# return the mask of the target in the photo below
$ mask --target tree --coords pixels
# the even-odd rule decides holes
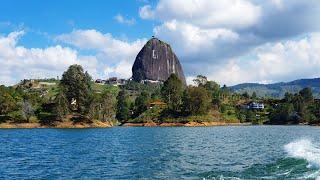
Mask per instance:
[[[93,119],[97,119],[99,115],[100,107],[100,106],[97,96],[91,96],[89,101],[88,106],[86,109],[85,115],[86,113],[85,120],[92,121]]]
[[[114,119],[115,117],[115,110],[116,98],[112,92],[108,89],[106,90],[105,90],[100,94],[96,94],[93,96],[91,96],[90,101],[88,108],[86,112],[86,116],[87,120],[92,120],[94,119],[102,121],[109,121]]]
[[[247,91],[243,93],[242,96],[243,97],[246,99],[249,99],[250,97]]]
[[[128,120],[129,116],[129,105],[127,101],[127,98],[125,90],[121,90],[118,95],[117,98],[117,108],[116,117],[120,122],[124,122],[124,121]]]
[[[24,100],[22,103],[22,116],[24,119],[24,121],[25,119],[28,123],[29,121],[32,115],[33,117],[34,113],[34,110],[31,104],[28,100]]]
[[[81,113],[83,113],[87,107],[91,91],[91,86],[90,84],[91,78],[88,73],[84,73],[83,68],[79,65],[71,65],[65,73],[64,71],[61,81],[62,90],[63,89],[69,104],[74,100],[75,100],[76,104],[76,110]]]
[[[196,79],[193,80],[193,82],[198,86],[202,86],[200,87],[206,86],[204,85],[208,83],[206,82],[208,81],[206,76],[201,75],[197,75]]]
[[[257,97],[257,96],[256,92],[253,92],[251,97],[252,99],[256,99]]]
[[[147,110],[147,107],[150,100],[150,94],[145,91],[143,91],[135,100],[135,110],[134,114],[136,118],[137,117],[142,113]]]
[[[247,115],[248,110],[241,108],[236,108],[236,115],[237,117],[240,121],[242,123],[246,122],[246,117],[247,119],[246,113]]]
[[[303,89],[299,92],[299,95],[304,99],[302,100],[306,103],[310,103],[313,102],[314,98],[313,100],[313,96],[311,88],[308,87]]]
[[[290,103],[292,102],[294,98],[293,94],[292,94],[288,92],[286,92],[284,96],[284,100],[285,102]]]
[[[223,100],[227,99],[227,96],[228,98],[231,92],[229,88],[225,85],[223,85],[223,87],[221,89],[221,95],[223,99]]]
[[[204,84],[204,88],[206,88],[209,92],[213,94],[218,93],[219,93],[220,89],[220,85],[214,81],[207,81],[205,85]]]
[[[307,106],[302,96],[298,94],[295,94],[291,103],[292,104],[293,104],[294,109],[297,113],[297,114],[299,117],[299,121],[302,122],[306,122],[305,116],[306,116],[308,112],[307,111]]]
[[[211,102],[211,98],[209,92],[203,87],[189,87],[184,91],[183,98],[183,109],[185,113],[193,115],[200,115],[207,114],[210,107]]]
[[[16,103],[14,99],[9,93],[4,91],[0,91],[0,115],[6,115],[11,112],[15,110],[14,109],[16,105]]]
[[[221,106],[222,102],[219,96],[220,95],[213,95],[212,102],[212,103],[216,109],[219,109]]]
[[[211,101],[213,105],[218,109],[221,104],[221,100],[220,95],[222,94],[220,90],[220,85],[214,81],[209,81],[206,76],[200,75],[198,75],[193,81],[198,87],[202,87],[206,89],[212,99]]]
[[[171,110],[175,112],[179,111],[179,110],[181,103],[182,96],[183,90],[183,85],[180,79],[175,74],[171,74],[169,78],[165,81],[163,86],[161,90],[161,93],[164,100],[167,104],[170,111]]]
[[[271,124],[283,124],[294,123],[298,123],[298,118],[296,114],[295,113],[294,109],[293,104],[289,103],[282,103],[284,104],[280,104],[275,111],[272,112],[270,116],[270,120]]]
[[[56,120],[62,120],[67,114],[69,112],[68,101],[64,93],[62,92],[64,91],[60,91],[58,95],[56,96],[55,101],[54,113],[56,116]]]
[[[91,81],[92,83],[92,78],[90,74],[86,71],[85,74],[85,78],[86,86],[89,90],[90,92],[92,90]]]
[[[247,122],[254,122],[252,123],[256,122],[257,118],[256,117],[256,112],[249,110],[247,110],[246,113],[246,118],[245,118]]]
[[[310,114],[308,118],[307,116],[307,120],[309,124],[319,124],[320,122],[320,102],[316,102],[308,106],[309,114]]]
[[[101,113],[100,113],[102,117],[101,120],[103,121],[107,121],[113,119],[114,119],[115,113],[115,108],[116,100],[112,93],[111,93],[108,91],[104,91],[102,94],[101,109]]]

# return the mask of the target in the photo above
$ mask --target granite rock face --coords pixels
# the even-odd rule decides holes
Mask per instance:
[[[138,54],[135,60],[133,67],[132,66],[133,80],[138,82],[145,81],[158,81],[163,82],[167,80],[169,76],[173,73],[177,75],[185,85],[186,82],[182,67],[177,57],[170,47],[170,45],[156,38],[152,38],[147,42]]]

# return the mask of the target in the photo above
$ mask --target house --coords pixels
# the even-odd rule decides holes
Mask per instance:
[[[127,81],[126,79],[119,79],[116,77],[112,77],[108,79],[105,81],[105,84],[113,85],[114,86],[124,85],[128,82]]]
[[[101,84],[104,83],[104,80],[100,79],[98,79],[94,82],[97,83]]]
[[[119,79],[116,77],[112,77],[106,80],[101,79],[97,79],[96,78],[95,83],[100,84],[104,84],[116,86],[124,85],[126,84],[128,80],[124,79]]]
[[[263,103],[254,102],[250,102],[247,106],[247,109],[256,110],[263,110],[265,107]]]

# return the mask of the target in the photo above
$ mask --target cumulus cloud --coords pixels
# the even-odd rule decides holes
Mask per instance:
[[[271,3],[276,7],[280,9],[283,8],[283,1],[281,0],[271,0]]]
[[[95,51],[94,55],[95,55],[101,64],[102,67],[104,67],[105,76],[116,76],[124,78],[129,78],[131,75],[131,67],[134,61],[136,56],[143,46],[147,40],[145,39],[138,39],[133,42],[128,42],[116,39],[110,34],[104,34],[98,31],[93,29],[89,30],[75,30],[68,34],[63,34],[56,37],[56,40],[75,46],[77,48],[84,50],[90,50]]]
[[[153,19],[155,18],[155,14],[150,5],[146,5],[142,7],[139,9],[139,14],[141,18],[146,19]]]
[[[118,23],[125,24],[131,26],[135,24],[136,22],[134,18],[129,18],[131,19],[126,18],[122,15],[121,14],[117,14],[114,18]]]
[[[320,18],[320,2],[317,0],[303,1],[299,0],[273,0],[269,1],[251,0],[229,0],[221,1],[203,0],[199,1],[191,0],[179,0],[175,1],[165,0],[159,0],[154,6],[149,4],[140,8],[139,13],[141,18],[158,22],[153,31],[156,36],[170,43],[176,52],[182,63],[185,69],[187,76],[193,76],[200,73],[207,73],[211,79],[217,80],[221,83],[232,84],[244,82],[270,82],[291,80],[295,78],[312,77],[311,70],[312,67],[318,66],[309,62],[316,59],[308,61],[301,58],[299,53],[288,45],[293,43],[297,46],[302,43],[298,38],[304,35],[309,35],[308,39],[304,39],[310,47],[316,47],[318,43],[313,43],[312,38],[315,38],[314,32],[320,32],[320,24],[314,21]],[[281,69],[286,67],[286,63],[294,63],[287,66],[295,70],[291,71]],[[317,52],[309,50],[304,51],[310,57]],[[259,71],[253,76],[252,71]],[[316,73],[313,73],[314,76],[320,76]],[[299,73],[291,74],[296,71]],[[284,48],[281,50],[281,44]]]
[[[60,76],[71,64],[80,64],[95,78],[104,78],[112,76],[127,78],[131,77],[131,67],[136,56],[139,51],[145,43],[147,39],[139,39],[133,42],[127,42],[113,38],[111,34],[104,34],[95,30],[74,30],[73,32],[66,34],[61,34],[55,38],[56,42],[63,43],[64,45],[57,45],[44,48],[27,48],[19,45],[19,41],[20,37],[24,36],[25,32],[21,31],[12,32],[5,36],[0,36],[0,84],[13,84],[22,79],[55,77]]]
[[[320,2],[316,0],[303,1],[299,0],[272,0],[268,1],[254,0],[226,0],[222,1],[204,0],[160,0],[154,4],[146,3],[139,9],[140,18],[156,22],[153,31],[155,36],[171,44],[184,68],[188,82],[192,82],[192,76],[199,74],[207,75],[210,79],[230,85],[245,82],[267,82],[286,81],[295,79],[320,76],[319,54],[320,30],[320,24],[316,22],[320,17]],[[139,39],[130,42],[115,38],[109,33],[103,33],[93,29],[76,29],[72,32],[59,35],[55,38],[56,45],[43,48],[29,48],[19,45],[19,38],[25,35],[24,31],[18,31],[5,35],[0,36],[0,84],[12,84],[23,78],[54,77],[61,74],[70,64],[81,64],[95,77],[103,78],[113,76],[127,78],[131,77],[131,67],[137,54],[148,39]],[[133,24],[133,19],[127,18],[119,14],[114,20],[128,25]]]
[[[154,34],[162,39],[167,39],[169,43],[174,45],[177,53],[184,61],[193,61],[201,59],[204,61],[221,56],[225,56],[226,52],[223,45],[233,46],[235,44],[239,41],[239,34],[229,29],[219,28],[206,29],[202,29],[194,25],[173,20],[173,21],[163,23],[161,26],[157,26],[154,30]]]
[[[302,1],[300,0],[273,0],[260,3],[262,8],[263,8],[263,12],[261,16],[260,21],[251,29],[246,30],[262,38],[267,41],[283,39],[293,37],[304,33],[308,33],[320,30],[320,25],[314,22],[320,18],[320,2],[317,0]]]
[[[248,82],[271,83],[279,81],[289,81],[297,79],[306,78],[320,77],[320,37],[320,33],[314,33],[309,36],[296,40],[290,40],[274,43],[270,43],[257,47],[251,53],[252,57],[232,59],[226,64],[223,66],[210,65],[211,72],[207,72],[210,78],[216,80],[221,83],[232,85],[239,83]]]
[[[84,66],[91,74],[95,75],[97,62],[96,58],[92,56],[82,56],[78,54],[78,52],[70,48],[58,45],[46,48],[26,48],[22,46],[18,46],[19,38],[25,34],[24,30],[10,33],[6,36],[0,36],[0,84],[12,84],[16,83],[20,80],[26,78],[45,78],[52,77],[61,76],[62,72],[71,64],[80,64]]]
[[[152,19],[156,18],[165,21],[169,21],[173,19],[180,21],[186,21],[193,24],[201,27],[238,28],[243,28],[254,25],[258,21],[260,17],[261,11],[260,7],[246,0],[227,0],[221,1],[203,0],[199,1],[189,0],[160,0],[154,9],[149,5],[143,6],[139,12],[141,17],[145,19]],[[241,17],[241,20],[238,19]]]

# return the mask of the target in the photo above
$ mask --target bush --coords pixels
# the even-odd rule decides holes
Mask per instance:
[[[28,122],[29,123],[38,123],[39,121],[37,117],[36,116],[32,116],[32,118],[31,116]]]
[[[319,122],[319,121],[316,116],[310,113],[309,113],[306,118],[306,119],[309,123],[310,124],[318,124]]]
[[[16,123],[23,123],[27,122],[23,116],[22,112],[20,111],[14,111],[10,113],[9,116],[12,121]]]
[[[45,112],[40,112],[38,115],[38,117],[40,121],[40,123],[46,125],[50,125],[54,124],[55,120],[56,120],[56,116],[51,113]]]
[[[225,113],[227,109],[227,105],[223,104],[222,104],[220,108],[221,113]]]

